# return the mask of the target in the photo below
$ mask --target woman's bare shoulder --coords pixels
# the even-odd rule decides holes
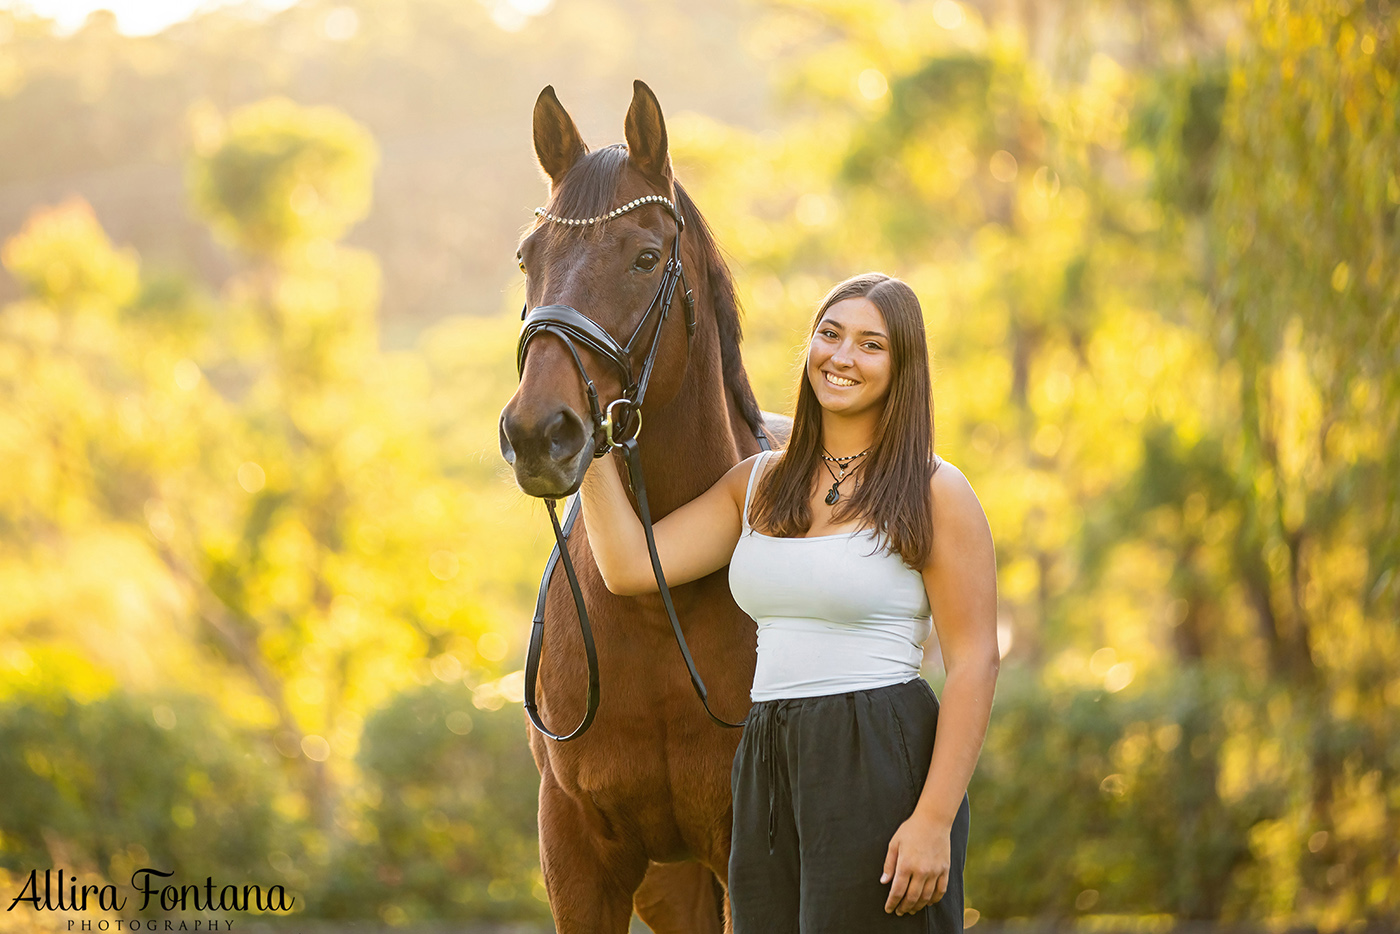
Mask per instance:
[[[993,556],[994,548],[988,518],[968,479],[956,466],[944,460],[938,466],[931,477],[933,544],[924,573],[933,575],[939,568],[962,569],[973,566],[975,556]],[[955,570],[955,576],[964,580],[963,570]]]
[[[766,460],[764,452],[759,452],[738,462],[725,473],[716,484],[724,489],[739,502],[742,502],[746,494],[752,474],[755,469],[764,469],[757,466],[760,462]]]
[[[930,480],[935,528],[947,521],[964,522],[977,517],[985,524],[985,513],[976,494],[967,478],[960,469],[946,459],[940,458]]]

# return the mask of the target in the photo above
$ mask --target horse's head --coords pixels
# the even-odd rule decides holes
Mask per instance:
[[[687,350],[685,285],[675,286],[675,305],[658,334],[656,329],[669,259],[680,258],[678,209],[663,116],[653,92],[639,80],[624,124],[627,143],[589,152],[575,125],[549,86],[535,104],[533,135],[536,153],[551,187],[545,212],[521,241],[518,254],[526,279],[526,309],[547,309],[531,317],[523,334],[520,385],[500,416],[500,445],[521,489],[532,496],[559,497],[578,489],[593,453],[603,441],[603,424],[594,416],[624,395],[629,368],[635,383],[655,342],[655,363],[646,393],[647,408],[664,404],[677,393],[685,368]],[[596,408],[588,396],[585,373],[596,389]],[[601,341],[588,339],[593,324],[602,330]],[[616,411],[629,426],[624,403]]]

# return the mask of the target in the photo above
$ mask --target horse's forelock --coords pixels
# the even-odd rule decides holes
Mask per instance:
[[[612,210],[627,161],[627,148],[621,144],[614,144],[591,152],[578,159],[559,184],[553,186],[545,210],[556,216],[570,218],[586,218],[598,216]],[[601,226],[585,227],[585,232],[597,231]]]

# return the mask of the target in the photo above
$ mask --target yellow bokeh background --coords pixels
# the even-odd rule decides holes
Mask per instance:
[[[933,359],[937,449],[972,480],[997,540],[1003,670],[987,744],[973,788],[966,924],[1072,924],[1100,930],[1160,930],[1182,922],[1359,932],[1400,924],[1400,253],[1400,8],[1345,0],[1059,3],[735,0],[687,7],[634,0],[555,0],[554,5],[424,0],[305,0],[267,17],[214,9],[153,36],[127,36],[102,12],[71,34],[20,8],[0,8],[0,892],[52,867],[122,886],[143,865],[290,890],[299,920],[546,924],[519,672],[538,576],[552,541],[542,505],[517,491],[497,449],[497,415],[513,391],[521,288],[514,241],[546,194],[528,143],[533,96],[552,83],[593,146],[619,139],[632,77],[645,77],[665,108],[673,164],[724,247],[745,308],[744,363],[764,409],[790,411],[810,312],[832,282],[870,268],[903,276],[921,296]],[[30,912],[15,931],[67,919]]]

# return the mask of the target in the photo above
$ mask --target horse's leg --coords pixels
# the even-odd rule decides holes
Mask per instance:
[[[633,904],[637,914],[655,934],[721,934],[723,927],[721,900],[722,890],[713,874],[708,868],[697,862],[651,863],[642,882],[633,897]]]
[[[539,812],[541,863],[557,934],[627,934],[632,912],[632,895],[644,876],[647,861],[640,847],[606,833],[605,817],[586,812],[582,805],[561,791],[547,770],[542,775]]]

